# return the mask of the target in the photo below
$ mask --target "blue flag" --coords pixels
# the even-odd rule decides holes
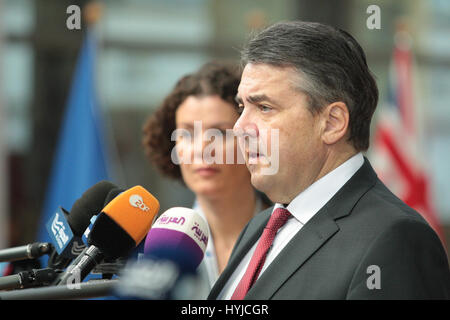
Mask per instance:
[[[69,211],[76,200],[89,188],[101,180],[111,180],[108,159],[107,145],[105,139],[101,114],[97,99],[94,80],[96,44],[93,31],[87,31],[78,60],[66,109],[63,119],[58,143],[49,181],[39,228],[38,241],[51,242],[50,237],[45,225],[60,205]]]

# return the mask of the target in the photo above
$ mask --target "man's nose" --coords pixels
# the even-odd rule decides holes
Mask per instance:
[[[257,137],[259,136],[259,132],[258,128],[256,124],[249,116],[244,109],[244,111],[238,119],[235,124],[233,128],[233,130],[234,134],[238,137],[243,137],[248,136],[253,137]]]

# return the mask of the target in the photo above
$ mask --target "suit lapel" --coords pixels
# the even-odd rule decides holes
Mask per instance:
[[[312,255],[331,237],[336,233],[339,229],[335,221],[325,214],[316,215],[307,223],[301,229],[275,259],[277,263],[273,263],[262,273],[260,277],[255,283],[248,293],[245,298],[250,300],[259,299],[265,300],[270,299],[273,295],[294,272],[301,267],[308,258]]]

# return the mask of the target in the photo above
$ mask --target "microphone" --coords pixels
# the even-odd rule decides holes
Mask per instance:
[[[125,257],[120,257],[117,259],[104,259],[103,262],[95,266],[91,273],[92,274],[101,274],[103,279],[111,279],[115,275],[117,275],[120,271],[125,266],[127,258]],[[121,193],[125,191],[125,189],[115,188],[108,193],[105,200],[104,205],[105,206],[116,197]],[[91,220],[91,225],[88,227],[83,235],[82,239],[87,243],[89,234],[96,217]],[[132,251],[136,251],[137,247]]]
[[[48,284],[56,278],[56,274],[54,270],[50,268],[44,269],[33,269],[30,271],[20,271],[18,274],[0,277],[0,290],[22,288],[44,284]],[[43,243],[38,242],[18,247],[6,249],[0,251],[0,261],[15,261],[27,259],[33,259],[38,258],[45,254],[50,254],[54,249],[51,243]]]
[[[97,280],[78,284],[74,287],[68,286],[55,286],[17,290],[6,292],[0,292],[0,300],[52,300],[75,299],[81,299],[101,297],[109,295],[113,290],[118,280]]]
[[[44,269],[33,269],[30,271],[22,271],[17,274],[8,276],[0,277],[0,290],[8,290],[12,289],[33,287],[34,286],[49,285],[56,279],[57,273],[54,269],[50,268],[46,268]]]
[[[36,242],[26,245],[0,250],[0,262],[9,262],[28,259],[33,259],[41,257],[42,255],[51,253],[53,247],[51,243]]]
[[[83,195],[76,201],[74,203],[70,212],[76,212],[76,214],[72,216],[72,214],[68,216],[70,226],[74,232],[75,235],[81,237],[90,223],[92,216],[99,214],[105,205],[105,202],[109,195],[114,190],[119,190],[119,188],[113,183],[103,180],[93,186],[83,193]]]
[[[180,207],[174,207],[164,212],[156,221],[148,233],[145,243],[144,252],[144,256],[149,257],[155,257],[159,259],[165,259],[173,261],[181,268],[191,271],[195,270],[201,262],[205,253],[209,235],[206,222],[198,213],[191,209]]]
[[[89,234],[94,222],[97,217],[97,215],[107,204],[113,200],[116,196],[125,191],[125,189],[121,189],[121,188],[116,187],[114,188],[113,188],[109,191],[104,199],[103,205],[102,206],[99,201],[99,206],[100,205],[101,205],[98,209],[95,215],[93,215],[90,219],[89,225],[85,229],[82,236],[83,243],[87,243]]]
[[[128,265],[124,270],[117,285],[115,292],[117,296],[128,299],[149,299],[154,300],[169,299],[174,300],[197,299],[204,299],[209,291],[209,285],[196,271],[204,256],[208,240],[208,230],[207,225],[203,218],[191,208],[174,207],[164,212],[155,222],[149,232],[145,241],[144,254],[144,259],[140,260]]]
[[[73,259],[79,255],[82,251],[86,247],[81,238],[86,229],[90,225],[90,220],[93,216],[98,214],[104,206],[105,199],[111,190],[118,189],[115,185],[107,181],[101,181],[96,184],[84,192],[81,197],[74,202],[70,213],[60,206],[47,222],[46,227],[56,251],[49,259],[49,266],[57,268],[64,268]]]
[[[101,181],[83,193],[81,197],[77,199],[72,207],[71,213],[68,213],[64,208],[59,207],[46,224],[47,229],[52,243],[42,243],[38,242],[14,248],[0,250],[0,262],[21,260],[38,258],[45,254],[52,254],[51,258],[56,259],[51,250],[56,249],[57,254],[64,257],[74,259],[85,247],[81,240],[81,236],[89,225],[91,217],[99,213],[104,206],[105,199],[113,189],[118,189],[115,185],[107,181]]]
[[[0,289],[6,289],[23,288],[41,285],[47,285],[56,279],[61,270],[65,267],[87,247],[82,241],[81,236],[88,225],[91,217],[99,213],[104,206],[105,202],[109,202],[108,196],[119,189],[113,184],[107,181],[100,181],[83,193],[81,197],[75,201],[70,213],[60,206],[46,224],[52,243],[35,243],[20,247],[8,249],[0,251],[0,259],[5,259],[11,261],[25,259],[33,259],[41,256],[46,253],[50,255],[48,263],[48,268],[23,271],[17,274],[6,277],[0,278]]]
[[[77,237],[73,232],[68,221],[69,212],[68,212],[63,208],[60,205],[46,224],[46,228],[49,235],[54,246],[56,254],[60,257],[71,259],[75,257],[84,249],[85,245],[82,243],[81,238]]]
[[[91,270],[105,258],[110,259],[116,259],[127,254],[141,242],[150,228],[151,224],[159,209],[159,204],[158,200],[141,186],[135,186],[120,194],[116,197],[104,208],[95,221],[88,237],[88,241],[89,247],[84,250],[73,262],[67,269],[67,270],[55,284],[63,285],[73,280],[80,282],[88,275]]]

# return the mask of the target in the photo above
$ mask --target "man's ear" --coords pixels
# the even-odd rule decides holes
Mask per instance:
[[[322,111],[321,115],[323,122],[322,140],[325,144],[330,145],[334,144],[341,140],[345,136],[347,135],[349,124],[349,112],[347,107],[344,102],[334,102],[325,107]]]

